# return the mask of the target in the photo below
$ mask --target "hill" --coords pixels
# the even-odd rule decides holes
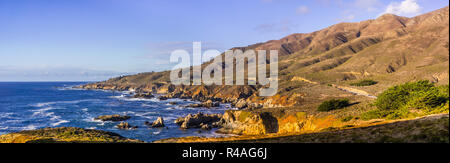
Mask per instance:
[[[170,71],[145,73],[114,78],[101,82],[88,84],[80,87],[88,89],[123,90],[158,93],[168,98],[189,98],[202,101],[210,100],[231,103],[235,106],[242,106],[240,111],[228,111],[223,115],[228,118],[227,125],[221,130],[228,133],[251,134],[265,134],[273,132],[281,133],[296,133],[318,131],[328,128],[350,125],[342,119],[349,117],[358,117],[358,119],[353,119],[351,125],[366,124],[367,122],[360,120],[359,116],[363,113],[374,109],[373,101],[377,96],[390,87],[412,81],[427,80],[438,85],[449,85],[449,6],[429,13],[410,18],[387,14],[381,16],[376,19],[353,23],[340,23],[321,30],[310,33],[293,34],[278,40],[273,40],[244,47],[237,47],[231,49],[249,50],[279,50],[279,86],[277,94],[271,97],[260,97],[258,91],[261,85],[231,86],[214,85],[210,86],[177,86],[170,84],[169,77]],[[316,109],[323,101],[347,98],[351,102],[346,108],[325,112],[321,112]],[[208,66],[211,62],[203,63],[202,67]],[[444,110],[448,110],[448,104]],[[224,57],[223,54],[217,57]]]

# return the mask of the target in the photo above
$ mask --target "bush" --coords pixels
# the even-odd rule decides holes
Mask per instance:
[[[371,80],[361,80],[361,81],[354,83],[349,84],[352,86],[369,86],[377,84],[378,82]]]
[[[444,93],[440,90],[441,88],[436,87],[428,81],[420,81],[414,82],[406,83],[402,85],[395,86],[390,88],[379,95],[375,103],[378,109],[386,110],[393,109],[397,109],[401,107],[406,107],[404,106],[413,107],[420,109],[426,107],[434,107],[440,105],[448,100],[448,92]]]
[[[348,99],[332,99],[334,100],[325,101],[318,107],[318,111],[329,111],[339,109],[346,107],[350,105]]]
[[[436,86],[428,81],[420,81],[416,82],[411,82],[396,86],[392,87],[380,94],[374,104],[378,109],[367,112],[362,115],[362,118],[366,120],[371,119],[375,119],[379,118],[390,119],[409,118],[424,115],[437,113],[448,112],[449,90],[449,85],[436,87]],[[411,112],[412,109],[420,111]]]

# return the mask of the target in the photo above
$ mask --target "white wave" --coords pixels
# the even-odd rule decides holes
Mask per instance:
[[[157,112],[145,112],[143,113],[135,113],[134,116],[143,117],[143,118],[152,119],[156,119],[156,117],[154,116],[150,116],[153,114],[157,114]]]
[[[34,105],[31,106],[40,107],[51,105],[57,103],[55,102],[48,102],[44,103],[38,103]]]
[[[152,108],[157,107],[159,107],[157,105],[147,104],[146,105],[145,103],[140,106],[145,107],[154,107]]]
[[[74,86],[66,86],[64,87],[59,87],[56,89],[60,91],[71,90],[78,90],[76,91],[81,90],[79,91],[84,90],[86,90],[81,88],[77,88]]]
[[[54,114],[53,112],[49,113],[45,113],[48,111],[54,109],[53,107],[48,107],[44,108],[35,110],[30,110],[32,111],[33,111],[33,112],[32,116],[36,116],[40,115],[49,116],[52,114]]]
[[[65,101],[59,101],[47,102],[39,103],[31,105],[32,106],[37,107],[41,107],[48,106],[56,104],[76,104],[82,102],[97,101],[101,101],[98,99],[83,99],[85,100],[81,100]]]
[[[179,116],[171,115],[164,117],[164,121],[167,122],[172,122],[178,118],[179,118]]]
[[[57,126],[61,124],[71,122],[67,120],[59,120],[58,122],[52,123],[52,126]]]
[[[12,118],[11,115],[15,114],[13,113],[2,113],[1,115],[0,113],[0,118]]]
[[[128,101],[143,101],[156,102],[160,102],[160,100],[156,98],[147,99],[143,98],[123,98],[123,100]]]
[[[25,127],[22,128],[22,130],[33,130],[38,128],[39,127],[32,124],[30,125],[29,125]]]

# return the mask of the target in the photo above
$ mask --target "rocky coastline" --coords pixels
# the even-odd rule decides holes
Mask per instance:
[[[332,115],[326,116],[322,116],[308,115],[304,112],[294,112],[286,114],[275,115],[269,112],[257,112],[253,110],[268,107],[288,107],[281,105],[267,105],[252,101],[251,98],[244,98],[249,95],[249,91],[235,92],[236,96],[231,97],[229,96],[225,97],[217,95],[211,95],[206,86],[194,87],[197,89],[192,89],[192,87],[186,87],[178,88],[172,85],[161,85],[157,88],[153,87],[150,93],[148,88],[144,87],[114,86],[110,86],[100,83],[95,83],[79,86],[79,88],[88,89],[96,89],[122,91],[131,91],[136,93],[133,97],[142,98],[148,98],[171,99],[175,98],[196,100],[202,102],[199,104],[187,105],[186,107],[203,107],[207,108],[216,107],[223,103],[229,103],[236,110],[227,110],[222,114],[213,114],[211,115],[200,113],[192,115],[190,114],[185,117],[180,117],[174,121],[181,129],[200,128],[198,129],[209,130],[213,128],[218,128],[216,132],[222,134],[249,135],[281,134],[290,133],[304,133],[314,131],[319,131],[327,128],[338,127],[344,125],[348,125],[348,123],[343,123],[337,118]],[[152,93],[163,94],[157,97]],[[149,121],[146,125],[153,126]],[[256,89],[247,89],[254,91]]]

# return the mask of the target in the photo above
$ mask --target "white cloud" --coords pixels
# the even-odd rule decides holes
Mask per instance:
[[[297,8],[296,11],[297,14],[305,14],[309,12],[309,8],[306,6],[301,6]]]
[[[422,7],[418,4],[416,0],[405,0],[401,2],[391,2],[387,7],[384,13],[381,14],[386,14],[388,13],[403,16],[415,16],[421,13]]]

